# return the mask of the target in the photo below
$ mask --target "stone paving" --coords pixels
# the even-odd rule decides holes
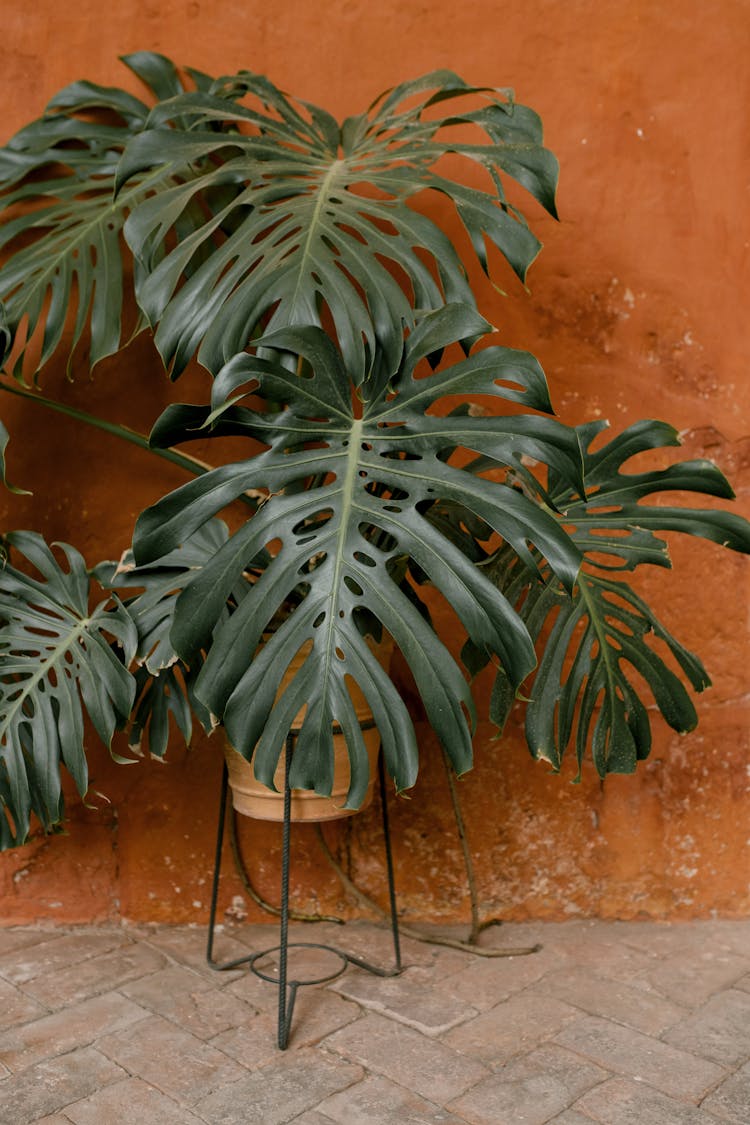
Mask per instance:
[[[591,1125],[750,1124],[750,920],[671,924],[573,921],[561,924],[506,924],[483,934],[483,945],[500,949],[541,943],[541,950],[529,956],[490,958],[404,938],[404,974],[381,980],[351,966],[335,982],[299,990],[289,1049],[281,1053],[275,1046],[277,989],[244,969],[217,973],[205,963],[205,930],[195,927],[0,929],[0,1124],[7,1125],[284,1125]],[[389,934],[373,925],[294,927],[293,940],[333,944],[386,966],[393,959]],[[274,927],[226,925],[217,940],[217,956],[231,958],[275,944]],[[331,953],[301,949],[294,952],[290,975],[323,975],[338,963]]]

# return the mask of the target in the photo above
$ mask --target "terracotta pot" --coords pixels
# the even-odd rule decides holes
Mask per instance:
[[[256,819],[283,822],[284,757],[283,747],[274,779],[278,792],[269,789],[255,778],[252,765],[227,742],[225,748],[233,807],[238,812]],[[292,790],[291,820],[312,822],[331,820],[353,815],[357,810],[343,809],[349,787],[350,771],[348,752],[343,734],[334,733],[334,774],[332,791],[330,797],[322,796],[310,790]],[[367,807],[373,798],[380,744],[379,732],[372,724],[372,714],[362,693],[356,684],[350,682],[350,691],[370,763],[370,781],[361,808]],[[308,650],[302,650],[292,663],[281,684],[280,693],[301,665]],[[390,660],[392,644],[378,646],[376,650],[379,662],[386,668]],[[304,708],[296,717],[291,730],[299,729],[304,716]]]

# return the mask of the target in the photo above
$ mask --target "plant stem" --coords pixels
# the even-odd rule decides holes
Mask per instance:
[[[423,943],[448,947],[488,958],[526,956],[540,951],[541,946],[501,948],[483,947],[456,939],[426,934],[399,921],[399,931],[402,935]],[[382,919],[389,919],[389,914],[359,889],[344,871],[334,856],[324,838],[320,824],[316,822],[315,829],[319,844],[325,857],[338,876],[346,892],[362,906],[372,911]]]
[[[152,447],[145,435],[119,424],[110,422],[81,410],[58,401],[7,383],[0,382],[0,389],[102,430],[129,442],[179,466],[196,475],[200,475],[211,470],[212,466],[196,458],[180,453],[173,449],[161,449]]]
[[[250,879],[241,849],[237,827],[237,812],[232,808],[229,822],[230,834],[230,843],[236,871],[245,890],[251,898],[263,911],[276,916],[280,916],[281,910],[263,898],[251,883]],[[289,914],[290,920],[308,923],[319,922],[329,922],[343,925],[343,919],[333,915],[323,915],[315,913],[305,913],[290,909]]]
[[[447,753],[443,747],[442,754],[458,836],[461,845],[470,897],[471,919],[471,928],[467,944],[473,946],[477,944],[481,933],[485,930],[493,926],[502,924],[502,920],[498,918],[480,920],[479,913],[479,903],[477,885],[461,807],[454,775]]]
[[[470,897],[471,919],[471,925],[468,943],[474,945],[478,942],[480,929],[477,889],[472,860],[468,844],[464,821],[453,774],[447,754],[443,747],[442,753],[457,831],[462,850]]]

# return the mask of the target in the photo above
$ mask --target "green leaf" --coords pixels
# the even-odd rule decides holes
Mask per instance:
[[[4,364],[7,356],[11,348],[12,340],[12,334],[2,302],[0,302],[0,369]]]
[[[184,85],[173,62],[161,54],[150,52],[140,51],[121,56],[121,60],[130,70],[134,72],[153,93],[158,100],[163,101],[183,93],[185,89]]]
[[[12,493],[20,495],[31,495],[30,491],[15,486],[9,482],[6,475],[5,452],[9,439],[8,431],[0,420],[0,480],[5,487]]]
[[[153,757],[163,758],[167,750],[169,727],[168,718],[172,714],[186,744],[192,739],[192,713],[196,715],[205,730],[210,730],[212,725],[209,713],[195,695],[194,686],[202,662],[194,660],[189,668],[179,659],[170,638],[179,591],[187,586],[227,539],[228,530],[220,520],[213,520],[200,529],[183,545],[153,565],[136,569],[131,552],[126,552],[119,564],[105,563],[95,569],[97,580],[105,587],[116,591],[123,600],[137,633],[136,664],[136,700],[129,735],[129,744],[140,753],[144,742]]]
[[[605,427],[600,421],[577,427],[583,455],[584,493],[582,497],[554,470],[549,473],[548,492],[558,516],[585,557],[579,580],[571,595],[543,563],[534,569],[504,546],[485,568],[519,612],[534,640],[544,636],[543,651],[529,691],[531,698],[526,711],[526,736],[531,753],[559,770],[566,748],[574,741],[579,770],[588,747],[599,774],[633,772],[638,761],[649,756],[652,724],[641,694],[643,682],[667,723],[681,733],[692,729],[697,721],[696,710],[674,665],[697,693],[709,686],[709,678],[699,659],[680,645],[636,591],[613,572],[634,570],[643,563],[670,567],[667,544],[653,532],[677,531],[711,540],[739,551],[750,552],[750,524],[727,511],[673,507],[643,501],[653,494],[676,490],[729,498],[733,494],[721,472],[709,461],[688,461],[645,473],[627,473],[622,466],[637,453],[679,444],[676,432],[664,423],[643,420],[594,450],[591,445]],[[500,723],[508,696],[507,683],[500,672],[493,697],[492,716]]]
[[[515,695],[511,682],[503,669],[499,667],[493,686],[490,699],[489,716],[492,722],[496,725],[498,732],[498,737],[502,734],[513,704],[515,700]]]
[[[155,676],[145,667],[138,668],[135,674],[136,692],[128,740],[130,749],[140,755],[146,746],[152,758],[163,759],[168,749],[170,734],[169,716],[172,715],[185,743],[189,745],[192,737],[192,706],[205,718],[204,729],[210,729],[210,721],[205,709],[195,700],[193,688],[197,671],[189,670],[181,664],[163,669]]]
[[[12,373],[21,378],[29,367],[28,342],[41,331],[41,348],[32,370],[37,373],[52,356],[65,349],[70,359],[88,327],[90,367],[119,350],[127,340],[122,320],[129,271],[122,259],[122,227],[130,209],[156,185],[154,175],[138,177],[114,199],[115,172],[121,154],[131,137],[145,126],[150,106],[123,90],[77,81],[54,96],[43,116],[24,128],[0,151],[0,248],[6,248],[6,260],[0,271],[0,300],[4,303],[8,334],[19,343]],[[170,97],[184,90],[172,63],[160,56],[142,52],[123,59],[158,96]],[[180,232],[184,235],[200,217],[189,209],[181,218]]]
[[[89,579],[83,559],[71,546],[60,544],[68,567],[64,570],[40,536],[31,532],[13,532],[6,539],[41,575],[41,581],[6,563],[0,571],[0,837],[3,846],[21,845],[28,835],[30,814],[34,812],[48,832],[64,815],[59,771],[64,763],[83,797],[89,784],[84,742],[84,710],[101,739],[109,746],[114,730],[128,718],[134,695],[134,682],[127,668],[136,648],[136,630],[124,607],[108,598],[89,610]],[[122,660],[113,651],[112,640],[122,649]]]
[[[444,71],[401,86],[369,114],[349,119],[340,127],[324,110],[296,104],[264,78],[245,72],[217,81],[212,90],[176,97],[153,110],[147,130],[132,138],[118,170],[118,185],[158,168],[176,184],[144,200],[128,218],[125,235],[140,265],[138,300],[156,330],[156,343],[177,376],[198,347],[201,360],[214,373],[258,333],[289,325],[320,324],[328,310],[350,374],[359,384],[381,351],[390,370],[399,363],[403,325],[413,326],[416,312],[451,302],[474,303],[461,260],[440,225],[411,208],[410,199],[428,189],[449,197],[464,223],[486,270],[485,240],[499,248],[522,279],[541,246],[518,212],[506,203],[502,177],[515,178],[552,212],[558,165],[543,145],[537,116],[496,91],[479,91]],[[175,225],[186,209],[219,190],[227,191],[226,203],[192,235],[173,244]],[[440,176],[433,168],[444,154],[456,154],[467,181]],[[447,112],[437,115],[430,107],[448,101]],[[482,108],[462,108],[467,97]],[[477,164],[482,186],[475,186]]]
[[[138,642],[134,659],[154,676],[178,662],[178,656],[170,639],[177,595],[201,570],[227,540],[228,532],[226,525],[220,520],[211,520],[176,549],[150,565],[136,567],[131,552],[126,552],[117,566],[111,563],[103,564],[94,572],[102,584],[118,593],[125,603],[137,630]],[[132,590],[139,590],[134,596]]]
[[[247,488],[267,490],[268,497],[249,521],[221,546],[180,595],[170,640],[188,663],[200,649],[206,654],[195,692],[225,724],[233,744],[247,757],[255,750],[258,777],[271,780],[286,731],[303,702],[308,706],[294,755],[292,785],[324,791],[330,779],[332,722],[347,730],[356,722],[346,683],[350,676],[365,694],[381,733],[387,762],[400,789],[414,783],[417,740],[397,692],[371,652],[357,622],[365,610],[376,618],[401,650],[413,674],[429,718],[459,773],[470,767],[473,706],[465,677],[418,608],[416,590],[404,591],[404,559],[412,560],[444,596],[473,643],[498,657],[515,685],[532,669],[534,657],[528,634],[508,602],[427,514],[435,503],[453,503],[476,515],[533,564],[528,541],[535,543],[568,587],[575,582],[580,556],[551,513],[512,488],[476,477],[440,455],[459,447],[487,450],[497,464],[513,465],[530,449],[573,479],[580,469],[576,433],[550,419],[504,418],[426,417],[424,411],[442,401],[446,388],[464,380],[477,393],[516,400],[528,357],[518,361],[519,375],[504,389],[509,360],[505,353],[478,366],[472,356],[437,376],[416,378],[421,345],[405,350],[391,390],[366,386],[362,417],[356,416],[339,352],[321,330],[303,328],[276,332],[257,341],[262,354],[289,352],[302,358],[305,373],[291,383],[286,365],[243,353],[232,360],[214,383],[213,416],[221,418],[224,403],[236,403],[242,384],[257,398],[284,406],[271,414],[242,407],[244,431],[266,447],[254,457],[216,469],[176,491],[139,517],[134,544],[135,558],[143,565],[170,552]],[[275,541],[268,564],[226,620],[227,605],[249,562]],[[307,652],[301,667],[277,702],[282,675],[301,648]],[[263,639],[272,617],[292,605],[286,621],[270,638]],[[362,753],[355,737],[349,748],[355,778],[361,777]],[[364,795],[357,782],[348,797],[354,808]],[[445,311],[434,314],[436,328]]]
[[[572,598],[557,599],[555,619],[536,673],[526,714],[526,736],[532,753],[558,768],[577,721],[576,751],[580,767],[590,735],[594,764],[602,777],[611,772],[633,773],[638,760],[647,757],[651,747],[650,722],[632,679],[633,671],[645,680],[665,720],[679,733],[693,729],[697,720],[695,710],[681,681],[648,642],[649,636],[661,639],[679,659],[695,690],[703,690],[710,682],[699,661],[685,652],[645,605],[625,583],[584,574]]]
[[[680,444],[674,429],[661,422],[646,420],[633,425],[593,452],[590,446],[602,425],[578,427],[582,448],[586,495],[585,502],[573,495],[568,483],[556,478],[550,488],[560,509],[565,511],[567,523],[575,526],[578,537],[600,533],[600,541],[613,556],[631,550],[630,568],[640,561],[654,562],[654,547],[664,550],[664,544],[654,539],[652,531],[676,531],[710,540],[736,551],[750,553],[750,524],[732,512],[645,504],[641,502],[646,496],[671,491],[692,492],[730,500],[734,495],[730,485],[716,465],[706,460],[687,461],[645,473],[627,473],[622,470],[623,464],[636,454],[647,450]],[[621,539],[616,532],[629,532],[629,538]],[[637,557],[645,549],[647,557]]]

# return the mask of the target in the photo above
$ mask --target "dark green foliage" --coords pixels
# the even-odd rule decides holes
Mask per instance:
[[[644,682],[668,724],[690,730],[696,717],[684,681],[699,692],[709,677],[622,577],[643,564],[670,565],[661,532],[676,531],[750,551],[749,525],[728,513],[649,504],[651,495],[676,490],[730,499],[729,485],[709,462],[687,462],[657,471],[628,474],[622,466],[640,451],[678,443],[670,426],[646,420],[594,449],[600,423],[568,428],[553,418],[544,373],[529,353],[498,346],[478,312],[459,250],[429,204],[436,194],[448,200],[485,272],[493,246],[522,280],[541,245],[505,191],[513,180],[554,216],[557,162],[543,144],[539,117],[504,90],[476,88],[446,70],[401,85],[343,124],[249,71],[215,79],[191,70],[184,81],[169,59],[140,52],[122,60],[148,87],[146,102],[120,89],[74,82],[0,152],[0,361],[14,360],[0,386],[30,400],[36,396],[12,383],[66,358],[90,369],[146,324],[175,378],[196,353],[214,379],[202,403],[170,405],[151,434],[155,451],[207,435],[247,438],[247,457],[208,470],[140,515],[132,554],[93,573],[110,593],[102,600],[75,549],[64,545],[65,567],[34,532],[10,534],[0,562],[0,848],[25,841],[32,811],[49,831],[63,815],[59,770],[64,763],[85,794],[84,714],[107,745],[116,727],[130,726],[131,745],[164,756],[172,724],[189,741],[194,714],[207,730],[219,722],[269,786],[290,722],[306,707],[294,758],[292,785],[330,790],[332,723],[344,730],[353,768],[348,806],[359,805],[366,785],[364,749],[348,685],[360,685],[380,731],[388,769],[400,790],[414,784],[418,756],[414,725],[398,690],[372,650],[373,638],[392,637],[413,675],[427,715],[458,773],[471,767],[474,709],[468,680],[490,661],[497,670],[491,713],[501,727],[515,699],[525,700],[529,749],[557,769],[572,743],[580,765],[589,746],[599,773],[628,772],[649,752],[651,737]],[[452,609],[460,663],[432,627],[427,585]],[[246,519],[231,536],[215,516],[239,499]],[[145,447],[145,438],[75,410],[74,414]],[[0,422],[0,478],[5,485],[7,432]],[[300,667],[279,695],[283,674],[301,652]]]
[[[5,847],[25,842],[29,827],[29,815],[33,811],[47,830],[61,819],[63,809],[59,767],[65,764],[82,796],[87,790],[88,774],[84,745],[84,710],[104,744],[110,744],[115,727],[126,722],[133,704],[135,685],[128,668],[135,655],[137,636],[135,624],[122,605],[108,598],[89,610],[89,579],[82,557],[71,547],[61,545],[68,567],[62,568],[46,544],[36,533],[15,532],[5,538],[8,546],[39,571],[41,581],[17,569],[6,559],[0,570],[0,845]]]
[[[414,324],[415,312],[437,308],[445,302],[475,303],[460,256],[440,226],[410,205],[410,198],[428,188],[450,197],[486,270],[485,239],[499,249],[522,279],[541,246],[521,215],[506,200],[501,173],[518,180],[553,214],[558,162],[542,144],[541,122],[532,110],[513,103],[507,92],[474,89],[446,70],[403,85],[377,100],[370,112],[338,123],[320,108],[293,102],[265,78],[245,71],[214,83],[208,90],[175,98],[154,108],[147,129],[132,139],[118,170],[120,189],[155,169],[178,183],[144,201],[129,217],[125,234],[139,265],[138,301],[156,330],[156,341],[166,363],[178,374],[199,345],[201,360],[212,372],[247,345],[265,319],[265,329],[322,323],[324,309],[330,313],[346,369],[359,384],[381,351],[389,365],[399,361],[403,328]],[[188,208],[222,189],[227,201],[196,234],[165,251],[165,243]],[[434,165],[449,152],[464,158],[466,176],[479,166],[486,182],[481,189],[437,173]],[[404,288],[387,266],[395,266],[407,282]]]
[[[634,772],[638,761],[647,757],[651,748],[651,720],[639,693],[644,681],[663,717],[678,733],[692,730],[697,721],[694,706],[677,671],[681,672],[695,691],[702,691],[711,683],[699,659],[680,645],[621,575],[645,563],[669,567],[668,545],[653,532],[676,531],[709,539],[738,551],[750,551],[750,531],[745,521],[727,511],[680,508],[644,502],[651,495],[677,490],[730,498],[733,493],[722,473],[709,461],[692,461],[645,473],[625,473],[622,465],[639,452],[678,443],[676,431],[660,422],[648,421],[635,424],[592,452],[591,443],[606,424],[593,423],[579,427],[583,458],[585,501],[558,478],[550,483],[551,499],[585,560],[572,597],[541,558],[538,569],[531,568],[505,547],[487,568],[501,589],[518,610],[534,640],[544,637],[539,666],[527,691],[526,734],[531,753],[559,768],[567,746],[574,741],[579,770],[588,746],[599,774]],[[507,677],[501,673],[492,700],[492,716],[501,726],[508,709]]]
[[[131,209],[157,186],[167,187],[172,181],[157,174],[136,177],[114,198],[115,175],[121,155],[129,140],[146,126],[150,106],[122,90],[81,81],[68,86],[52,99],[43,116],[18,132],[0,152],[0,205],[6,213],[0,229],[0,248],[13,252],[0,271],[0,306],[4,306],[6,342],[3,349],[0,330],[0,360],[20,330],[27,344],[40,326],[44,336],[34,370],[39,371],[62,347],[69,350],[70,361],[87,328],[89,332],[89,367],[119,350],[127,341],[123,326],[123,311],[130,282],[122,251],[122,226]],[[169,99],[185,90],[173,63],[159,55],[138,52],[122,59],[156,97]],[[195,208],[187,208],[178,228],[183,238],[203,217]],[[15,356],[14,373],[20,378],[25,368],[23,348]],[[66,334],[75,311],[71,337]]]
[[[339,353],[321,329],[289,329],[261,339],[260,351],[289,352],[305,360],[305,374],[292,380],[282,364],[240,353],[216,378],[210,421],[263,442],[266,450],[245,461],[225,465],[182,487],[139,517],[134,543],[136,558],[147,563],[163,556],[249,487],[268,490],[269,499],[215,555],[180,597],[170,639],[187,662],[201,649],[209,650],[195,690],[212,712],[222,717],[234,746],[249,757],[256,745],[257,774],[269,785],[289,723],[305,700],[308,708],[295,751],[292,785],[329,789],[332,775],[332,721],[344,728],[357,769],[350,802],[360,803],[366,783],[366,757],[345,682],[350,676],[364,692],[381,733],[386,760],[399,788],[411,786],[416,774],[416,738],[398,692],[372,656],[357,622],[365,608],[391,634],[413,673],[428,716],[459,773],[470,767],[472,701],[462,672],[414,604],[414,590],[407,590],[406,563],[413,560],[449,603],[476,646],[497,656],[517,685],[534,666],[534,654],[528,635],[507,601],[428,516],[433,505],[445,500],[473,513],[531,563],[527,540],[537,544],[567,588],[572,588],[581,558],[550,512],[503,484],[480,480],[440,455],[464,448],[481,452],[499,465],[515,466],[525,454],[543,460],[572,483],[580,480],[580,455],[575,432],[553,420],[525,414],[506,418],[427,414],[449,394],[509,399],[542,409],[549,402],[542,374],[530,355],[492,346],[428,378],[414,378],[418,361],[458,336],[476,333],[482,324],[470,309],[450,306],[427,317],[408,338],[401,363],[386,384],[364,386],[360,417],[354,415],[350,385]],[[227,621],[226,604],[248,564],[272,540],[281,540],[280,548]],[[306,643],[313,647],[278,703],[273,702],[286,666]],[[240,407],[238,390],[251,386],[255,398],[285,405],[280,414]],[[269,620],[296,599],[298,603],[280,629],[260,648]]]

